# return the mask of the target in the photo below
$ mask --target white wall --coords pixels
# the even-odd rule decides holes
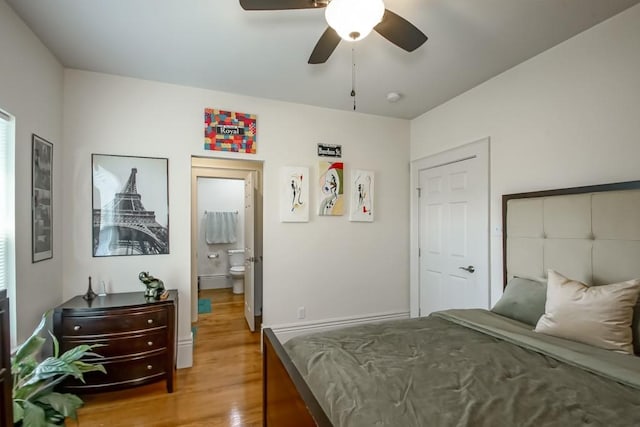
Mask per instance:
[[[198,275],[209,274],[228,275],[230,266],[227,251],[231,249],[244,248],[244,180],[200,177],[197,182],[198,192],[198,249]],[[236,232],[237,242],[224,244],[207,244],[205,237],[206,212],[227,211],[238,212],[238,226]],[[215,282],[226,287],[231,287],[231,280],[217,280]],[[207,289],[206,282],[201,282],[201,289]],[[217,258],[208,258],[208,254],[218,254]]]
[[[508,193],[614,182],[640,179],[640,4],[498,76],[411,121],[411,159],[415,160],[487,136],[491,137],[491,229],[501,226],[501,195]],[[491,244],[492,270],[492,302],[502,293],[502,261],[501,236],[493,235]]]
[[[12,307],[17,317],[17,343],[21,342],[30,335],[43,313],[62,302],[62,230],[63,226],[62,199],[63,143],[62,123],[63,69],[56,59],[4,1],[0,1],[0,50],[2,57],[0,64],[0,108],[16,117],[15,171],[16,175],[15,201],[16,239],[16,297],[11,296],[16,305]],[[53,259],[31,264],[31,144],[33,133],[53,143]]]
[[[86,276],[108,274],[113,278],[113,291],[142,291],[136,274],[143,269],[163,279],[166,285],[180,290],[179,340],[188,340],[190,329],[189,281],[190,275],[190,155],[264,160],[264,279],[263,320],[265,325],[296,323],[297,306],[306,306],[306,321],[408,310],[409,125],[407,121],[273,101],[192,88],[75,70],[65,70],[64,124],[65,140],[65,224],[64,295],[69,297],[86,291]],[[169,157],[170,229],[171,254],[159,256],[91,258],[91,153]],[[376,172],[376,221],[372,223],[350,223],[347,217],[319,217],[313,214],[309,223],[279,223],[278,185],[281,167],[288,165],[310,166],[313,175],[317,173],[316,146],[318,142],[343,144],[347,179],[351,168],[371,169]],[[203,111],[206,106],[258,114],[258,154],[254,156],[206,152],[203,148]],[[312,189],[312,213],[317,208],[316,193]]]

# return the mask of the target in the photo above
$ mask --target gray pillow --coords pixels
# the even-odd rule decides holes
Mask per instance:
[[[515,277],[509,280],[502,296],[491,310],[494,313],[534,326],[536,325],[540,317],[545,313],[546,293],[547,284],[541,282],[523,278]]]

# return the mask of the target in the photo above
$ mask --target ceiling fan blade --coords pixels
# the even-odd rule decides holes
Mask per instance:
[[[385,12],[381,22],[373,28],[374,30],[391,42],[401,48],[409,52],[412,52],[426,42],[428,38],[425,34],[407,20],[392,12],[385,8]]]
[[[337,32],[332,28],[327,26],[327,28],[318,41],[308,61],[309,64],[316,64],[325,63],[338,45],[341,39]]]
[[[281,10],[298,9],[321,8],[326,6],[326,2],[310,0],[239,0],[241,7],[245,10],[251,10],[255,11],[264,10]]]

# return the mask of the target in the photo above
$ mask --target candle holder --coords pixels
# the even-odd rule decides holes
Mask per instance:
[[[87,292],[83,295],[83,299],[90,301],[96,298],[97,294],[93,291],[92,286],[91,279],[92,281],[91,276],[89,276],[88,281],[88,288]]]

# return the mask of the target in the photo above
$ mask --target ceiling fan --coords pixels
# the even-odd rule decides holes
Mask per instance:
[[[300,9],[326,8],[325,15],[328,26],[318,41],[308,60],[308,64],[318,64],[326,62],[341,40],[354,41],[360,40],[374,30],[397,46],[409,52],[413,51],[422,45],[427,40],[427,36],[407,20],[385,8],[383,0],[239,0],[242,8],[249,11],[281,10]]]

